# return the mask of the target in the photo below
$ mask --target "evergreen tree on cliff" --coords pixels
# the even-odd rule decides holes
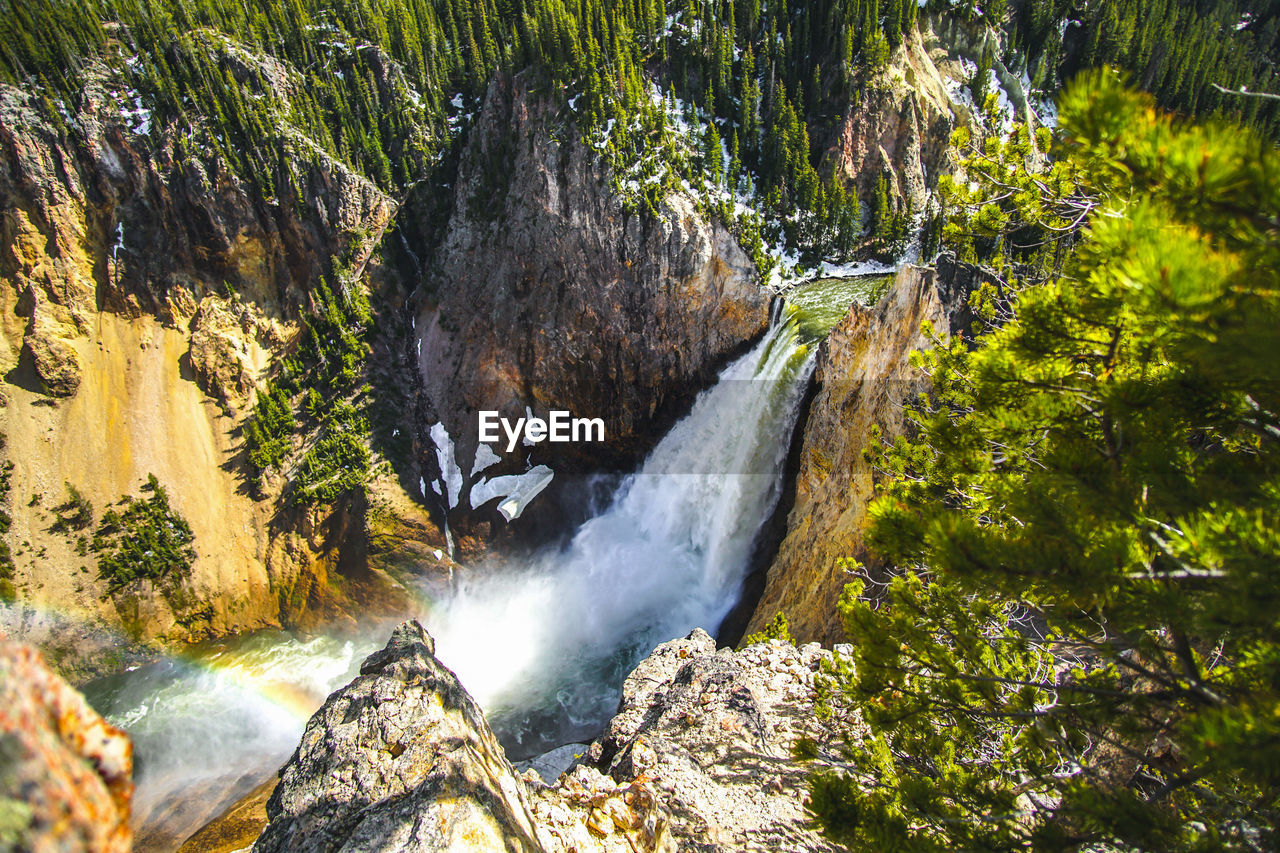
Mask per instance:
[[[975,341],[953,340],[918,358],[933,378],[934,393],[910,412],[918,434],[882,451],[881,463],[896,476],[872,508],[871,542],[901,568],[897,578],[851,584],[841,610],[854,646],[828,687],[853,699],[871,734],[845,751],[843,766],[815,776],[811,805],[830,834],[858,849],[970,850],[1135,849],[1156,851],[1276,849],[1280,842],[1280,390],[1275,359],[1280,348],[1280,158],[1273,146],[1238,127],[1181,125],[1107,76],[1073,87],[1062,102],[1063,158],[1051,173],[1030,173],[1020,156],[1006,163],[987,193],[1006,199],[993,218],[971,220],[1009,232],[1037,225],[1049,235],[1074,213],[1087,226],[1061,274],[1033,287],[1000,281],[979,309],[1003,319]]]

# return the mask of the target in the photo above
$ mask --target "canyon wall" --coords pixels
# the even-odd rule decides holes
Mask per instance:
[[[836,605],[854,563],[878,565],[864,544],[867,506],[874,497],[878,474],[865,454],[877,431],[888,442],[905,431],[904,404],[928,388],[927,379],[909,363],[910,352],[930,346],[920,327],[927,320],[939,335],[963,333],[969,326],[968,295],[975,283],[973,270],[944,257],[936,269],[906,266],[897,275],[890,289],[874,307],[855,305],[824,342],[814,374],[818,388],[805,422],[793,505],[788,516],[786,534],[767,573],[764,589],[746,631],[761,631],[780,610],[787,616],[791,632],[802,642],[838,643],[844,638]]]
[[[349,620],[358,600],[395,598],[394,583],[371,572],[361,507],[346,505],[331,513],[281,513],[271,481],[260,496],[247,486],[243,430],[256,390],[298,337],[298,311],[310,283],[337,252],[367,261],[373,247],[357,237],[386,227],[397,205],[374,185],[300,139],[290,157],[302,194],[296,203],[256,200],[218,153],[212,128],[202,138],[181,138],[132,108],[136,97],[118,73],[99,66],[72,116],[75,134],[54,125],[35,94],[0,85],[0,369],[6,378],[0,398],[0,426],[7,458],[14,462],[9,495],[12,608],[0,610],[9,629],[44,646],[65,671],[74,671],[100,652],[105,666],[119,652],[121,631],[141,640],[177,640],[273,625]],[[101,514],[125,495],[138,495],[150,473],[168,490],[172,507],[192,525],[196,557],[188,578],[163,588],[144,580],[108,596],[86,545]],[[286,99],[296,83],[274,62],[225,48],[224,65],[247,90],[271,85]],[[387,476],[373,491],[430,538],[436,535],[422,510],[401,499],[395,479]],[[73,488],[92,506],[90,523],[72,529],[58,520]],[[375,269],[369,278],[375,288],[404,289],[391,270]]]
[[[959,126],[981,135],[981,120],[957,94],[969,81],[959,56],[935,36],[931,28],[909,34],[891,56],[885,68],[876,73],[862,92],[844,105],[830,129],[817,135],[822,151],[821,171],[843,177],[865,203],[873,197],[878,179],[885,177],[889,197],[919,213],[926,211],[940,175],[954,172],[959,164],[949,136]]]
[[[524,76],[494,80],[463,152],[447,234],[426,278],[424,303],[418,321],[420,367],[431,412],[452,436],[465,484],[458,502],[465,512],[477,437],[477,410],[495,410],[511,418],[558,409],[605,421],[605,445],[538,445],[532,452],[521,446],[498,472],[518,472],[536,461],[568,474],[633,466],[728,356],[742,349],[767,324],[768,302],[752,263],[728,232],[677,188],[654,215],[629,209],[621,195],[610,190],[611,170],[603,154],[582,141],[569,117]]]

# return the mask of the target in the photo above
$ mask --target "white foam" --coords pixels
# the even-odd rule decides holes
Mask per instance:
[[[700,395],[689,414],[662,439],[640,470],[621,484],[607,509],[581,526],[566,547],[538,555],[508,574],[464,577],[456,596],[433,615],[431,627],[440,655],[487,710],[518,715],[539,707],[560,719],[561,735],[602,723],[615,709],[622,676],[656,644],[700,626],[714,631],[736,601],[756,537],[776,505],[790,435],[813,362],[813,352],[799,340],[793,323],[776,325],[758,345],[724,370],[715,386]],[[553,745],[557,735],[543,718],[529,727]],[[496,477],[480,490],[498,491]]]

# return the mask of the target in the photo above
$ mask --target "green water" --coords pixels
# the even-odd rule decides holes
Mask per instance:
[[[838,322],[844,318],[852,304],[873,305],[886,292],[893,279],[893,275],[873,275],[844,278],[818,279],[798,285],[786,293],[785,298],[787,305],[795,310],[801,333],[807,339],[822,340]]]

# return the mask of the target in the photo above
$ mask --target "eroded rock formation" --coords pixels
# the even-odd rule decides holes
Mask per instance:
[[[177,640],[281,624],[315,626],[358,608],[330,578],[365,568],[364,524],[343,515],[280,518],[274,500],[255,500],[246,485],[242,429],[256,390],[295,338],[308,286],[340,251],[362,262],[370,250],[355,235],[377,233],[396,211],[393,201],[372,183],[299,136],[286,148],[300,191],[290,203],[258,199],[220,154],[215,129],[201,126],[190,137],[132,109],[137,100],[124,71],[99,65],[86,69],[87,86],[59,125],[50,116],[39,91],[0,84],[0,369],[7,381],[0,399],[0,431],[13,461],[10,544],[21,607],[0,615],[8,629],[61,652],[56,659],[66,672],[80,668],[79,627],[63,629],[38,614],[61,613],[73,624],[99,625],[143,639]],[[168,490],[173,505],[194,529],[197,556],[189,577],[170,590],[142,583],[107,599],[84,544],[94,529],[59,529],[55,510],[73,486],[99,514],[123,495],[136,493],[152,472]],[[283,66],[222,41],[200,42],[249,93],[270,91],[284,103],[297,93],[297,82]],[[387,493],[384,503],[406,508],[392,475],[371,491]],[[409,506],[410,520],[443,546],[422,508]],[[385,586],[367,572],[370,583],[347,591]]]
[[[680,851],[802,850],[821,851],[836,849],[817,833],[805,811],[803,801],[809,765],[796,759],[793,752],[800,739],[822,740],[827,734],[813,713],[815,676],[830,653],[813,644],[800,648],[774,641],[739,650],[717,650],[714,639],[699,629],[685,638],[662,644],[634,670],[625,683],[619,711],[585,756],[620,785],[643,782],[654,790],[660,807],[669,815],[667,831]]]
[[[427,285],[431,298],[418,319],[421,369],[429,401],[454,440],[463,475],[469,474],[477,435],[477,409],[497,410],[510,417],[559,409],[605,420],[607,445],[540,445],[534,453],[557,470],[596,470],[606,463],[630,464],[657,439],[654,428],[708,381],[723,360],[766,327],[768,303],[752,264],[728,232],[677,191],[671,194],[656,216],[627,210],[623,198],[610,189],[610,169],[598,151],[580,141],[548,98],[530,93],[525,79],[499,78],[491,85],[460,165],[453,216]],[[522,463],[528,450],[516,447]]]
[[[948,137],[955,126],[976,126],[967,109],[953,102],[946,81],[958,76],[958,70],[929,33],[912,32],[894,54],[890,63],[859,96],[848,103],[826,147],[823,166],[850,181],[864,200],[871,198],[878,178],[886,177],[889,196],[909,203],[916,212],[923,211],[939,175],[955,169]]]
[[[254,851],[389,850],[535,850],[539,847],[525,800],[525,791],[479,709],[452,673],[434,657],[434,641],[417,622],[408,622],[396,629],[386,647],[363,661],[360,677],[330,697],[308,723],[299,748],[281,772],[281,782],[267,804],[268,824]]]
[[[877,429],[890,440],[904,431],[903,403],[927,388],[927,380],[909,362],[910,352],[930,346],[920,327],[927,320],[940,335],[962,331],[968,326],[967,296],[974,283],[971,270],[944,259],[937,270],[908,266],[900,271],[887,294],[873,308],[856,305],[831,332],[818,359],[814,379],[820,384],[804,427],[800,465],[795,484],[795,500],[787,521],[787,532],[767,573],[765,588],[747,630],[760,631],[779,610],[786,614],[792,633],[802,642],[838,643],[844,638],[836,605],[854,562],[875,565],[863,542],[867,508],[874,495],[876,473],[864,454]]]
[[[433,656],[434,643],[418,623],[398,627],[387,646],[364,661],[360,677],[331,697],[309,724],[267,807],[270,822],[254,847],[255,853],[300,850],[426,850],[602,851],[832,850],[806,817],[802,797],[808,766],[792,758],[799,739],[821,740],[829,736],[813,713],[815,674],[830,654],[813,644],[800,649],[775,641],[738,651],[720,650],[702,630],[659,646],[627,679],[618,713],[604,733],[554,785],[543,784],[531,770],[519,777],[503,754],[478,708],[451,672]]]

